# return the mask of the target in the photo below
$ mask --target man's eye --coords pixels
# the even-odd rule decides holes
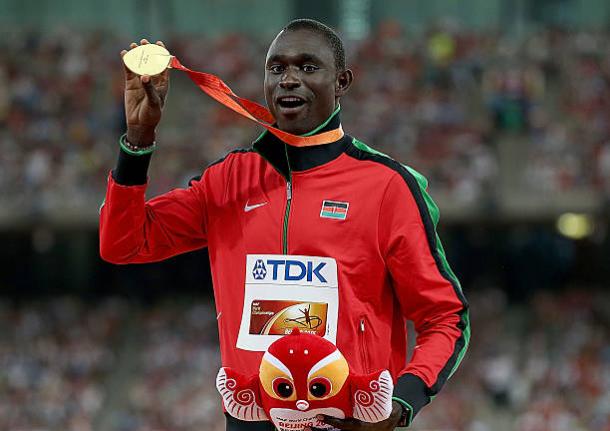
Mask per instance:
[[[280,65],[272,65],[267,69],[272,73],[282,73],[283,69],[284,68]]]
[[[310,73],[315,72],[318,68],[317,66],[313,65],[305,65],[301,68],[307,73]]]

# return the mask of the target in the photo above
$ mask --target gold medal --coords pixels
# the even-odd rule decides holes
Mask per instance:
[[[124,63],[129,70],[139,75],[148,75],[152,76],[160,74],[168,68],[172,57],[168,50],[160,45],[152,44],[144,44],[130,50],[123,56]]]

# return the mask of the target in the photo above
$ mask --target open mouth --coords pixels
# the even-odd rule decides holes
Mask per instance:
[[[297,109],[301,107],[306,103],[304,99],[294,96],[285,96],[277,98],[277,103],[279,107],[285,110],[292,110]]]

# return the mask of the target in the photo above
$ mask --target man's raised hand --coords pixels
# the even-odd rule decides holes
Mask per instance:
[[[169,88],[169,73],[167,69],[159,75],[152,76],[146,75],[139,76],[123,65],[125,77],[125,88],[124,97],[127,131],[127,139],[133,146],[146,146],[152,144],[155,138],[155,130],[161,119],[162,112]],[[141,39],[140,44],[144,45],[150,43],[145,39]],[[131,43],[130,49],[136,48],[139,44]],[[120,52],[121,58],[126,54],[127,49]],[[162,41],[157,41],[156,44],[165,47]]]

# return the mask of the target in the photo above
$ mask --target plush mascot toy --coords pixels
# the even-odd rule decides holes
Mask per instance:
[[[317,420],[315,415],[323,414],[341,418],[351,417],[367,422],[378,422],[386,419],[391,415],[393,383],[390,373],[385,369],[368,375],[358,375],[351,372],[345,358],[332,343],[316,335],[302,333],[296,328],[291,334],[283,337],[271,344],[262,359],[258,375],[244,376],[229,368],[220,368],[216,382],[226,410],[232,416],[245,421],[258,421],[271,420],[279,431],[290,431],[301,430],[307,426],[325,429],[334,429]]]

